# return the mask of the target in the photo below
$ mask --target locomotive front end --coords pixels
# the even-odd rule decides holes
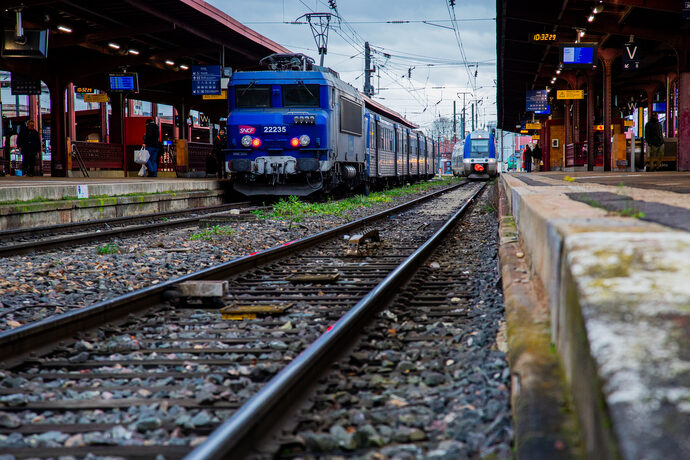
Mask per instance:
[[[323,188],[323,171],[328,170],[328,152],[329,88],[319,72],[290,72],[289,78],[286,72],[247,72],[242,74],[229,85],[230,110],[228,118],[228,158],[233,177],[235,190],[245,195],[289,195],[306,196]]]

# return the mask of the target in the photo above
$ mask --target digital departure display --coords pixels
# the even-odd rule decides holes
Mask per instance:
[[[114,92],[131,92],[138,93],[138,77],[136,73],[119,73],[117,74],[109,74],[109,91]]]
[[[655,112],[666,112],[666,103],[664,102],[654,102],[652,107],[652,111]]]
[[[564,68],[591,68],[596,64],[597,54],[597,44],[573,44],[571,45],[565,45],[562,47],[561,60]]]

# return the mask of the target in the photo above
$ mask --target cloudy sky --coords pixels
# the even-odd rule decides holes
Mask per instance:
[[[339,72],[343,80],[362,90],[364,82],[364,42],[368,41],[375,52],[373,56],[378,70],[373,83],[377,91],[375,99],[399,112],[423,128],[428,128],[434,118],[441,116],[452,118],[454,99],[457,103],[458,117],[462,109],[462,92],[472,92],[483,101],[479,105],[482,124],[496,119],[496,49],[495,0],[481,1],[456,0],[454,9],[450,7],[448,0],[336,0],[337,12],[343,21],[333,23],[329,32],[328,51],[324,64]],[[205,0],[229,15],[269,38],[292,50],[312,56],[318,62],[316,46],[308,24],[288,24],[304,14],[312,12],[332,12],[326,0]],[[474,95],[468,94],[466,98],[469,119],[469,104]],[[386,21],[410,21],[403,23],[391,24]]]

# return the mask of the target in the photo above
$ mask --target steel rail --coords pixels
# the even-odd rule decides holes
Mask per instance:
[[[10,367],[26,359],[28,353],[39,353],[54,343],[82,331],[116,320],[164,301],[167,293],[174,290],[176,285],[184,281],[222,279],[281,258],[296,251],[308,248],[358,227],[404,210],[465,185],[465,181],[370,216],[300,239],[234,259],[230,261],[173,279],[57,316],[48,318],[7,331],[0,332],[0,367]]]
[[[193,217],[135,225],[97,232],[51,237],[39,240],[30,241],[4,246],[0,246],[0,257],[6,257],[25,254],[41,250],[46,250],[58,248],[63,248],[116,237],[123,237],[164,228],[177,228],[187,226],[193,224],[206,217],[214,215],[216,213],[210,213]],[[98,224],[92,221],[91,226]]]
[[[485,183],[435,234],[412,254],[348,312],[268,383],[248,401],[229,419],[212,432],[208,440],[187,455],[184,460],[210,460],[240,458],[275,425],[291,406],[301,399],[304,389],[309,387],[313,380],[353,339],[357,335],[357,331],[377,312],[380,306],[387,304],[438,246],[447,234],[485,188]]]

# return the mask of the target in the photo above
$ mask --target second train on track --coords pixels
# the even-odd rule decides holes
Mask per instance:
[[[233,177],[233,189],[245,195],[305,196],[318,193],[327,193],[338,189],[368,193],[369,188],[428,179],[434,175],[434,160],[436,156],[436,144],[402,116],[363,95],[355,88],[341,80],[336,72],[328,68],[316,66],[311,58],[297,54],[271,55],[262,61],[270,70],[235,72],[230,79],[228,86],[229,113],[227,122],[228,144],[226,159]]]

